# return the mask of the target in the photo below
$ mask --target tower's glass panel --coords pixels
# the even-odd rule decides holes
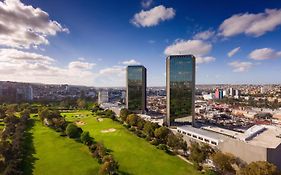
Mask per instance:
[[[143,82],[144,84],[143,75],[144,67],[140,66],[129,66],[128,69],[128,109],[134,111],[139,111],[143,110],[143,90],[144,92],[143,87],[144,89]]]
[[[170,59],[170,122],[185,121],[189,120],[188,121],[192,120],[192,116],[193,92],[193,60],[192,56],[171,56]]]

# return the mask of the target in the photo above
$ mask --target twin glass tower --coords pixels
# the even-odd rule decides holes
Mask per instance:
[[[195,88],[195,57],[192,55],[169,55],[166,60],[166,88],[167,112],[166,116],[164,120],[164,124],[168,126],[174,126],[190,124],[194,124],[194,110]],[[127,95],[126,106],[130,111],[145,113],[146,111],[146,68],[143,66],[127,66]]]

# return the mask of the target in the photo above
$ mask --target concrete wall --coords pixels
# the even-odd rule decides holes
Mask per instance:
[[[237,157],[248,163],[255,161],[266,161],[267,159],[267,149],[262,147],[254,146],[240,141],[233,139],[226,139],[225,141],[221,143],[218,147],[221,151],[227,153],[225,152],[231,153]]]

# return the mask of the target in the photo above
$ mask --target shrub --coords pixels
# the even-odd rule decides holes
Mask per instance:
[[[90,135],[88,131],[84,131],[81,135],[80,138],[81,142],[87,145],[91,144],[92,140],[92,137],[91,139]]]
[[[81,133],[82,129],[71,123],[67,125],[66,130],[66,135],[67,133],[68,137],[73,138],[79,138],[82,132]]]
[[[167,152],[169,151],[168,147],[164,144],[159,144],[157,147],[158,149],[163,150],[166,152]]]

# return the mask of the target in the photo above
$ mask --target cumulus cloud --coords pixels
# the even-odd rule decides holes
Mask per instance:
[[[197,55],[201,56],[207,54],[212,49],[212,45],[201,40],[176,40],[173,44],[167,47],[164,52],[165,52],[166,55],[179,54],[190,54]]]
[[[0,1],[0,45],[5,46],[16,48],[26,48],[35,47],[35,49],[38,45],[45,44],[49,44],[47,37],[55,35],[59,32],[70,32],[67,28],[62,27],[61,24],[56,21],[49,19],[48,13],[44,11],[39,8],[35,8],[24,4],[19,0],[6,0],[3,2]]]
[[[131,23],[138,27],[149,27],[158,25],[161,21],[163,21],[171,19],[175,16],[175,10],[172,8],[166,8],[165,6],[161,5],[159,6],[157,6],[151,9],[146,11],[142,10],[142,11],[134,15],[133,20],[132,18]]]
[[[0,49],[0,61],[3,62],[22,62],[26,61],[39,62],[43,62],[47,64],[54,62],[54,59],[50,58],[50,57],[34,53],[29,52],[25,52],[15,49],[6,49],[2,48],[4,49]]]
[[[118,87],[116,86],[122,87],[125,85],[125,76],[126,68],[123,66],[111,66],[113,67],[108,67],[100,70],[95,78],[95,82],[100,86],[111,86]]]
[[[216,58],[209,56],[205,56],[207,57],[196,57],[196,63],[199,64],[208,63],[213,62],[217,59]]]
[[[194,39],[207,40],[211,38],[215,35],[215,32],[211,30],[205,30],[207,31],[200,32],[194,35],[196,36],[193,37]]]
[[[123,60],[122,64],[127,65],[138,65],[141,63],[133,59],[125,61],[124,61]]]
[[[153,1],[154,0],[142,0],[141,3],[142,7],[144,8],[148,8],[152,5]]]
[[[249,70],[253,65],[253,63],[249,62],[234,61],[228,64],[233,68],[233,72],[244,72]]]
[[[266,9],[265,12],[256,14],[251,13],[237,14],[234,15],[227,19],[221,24],[219,28],[220,34],[221,35],[225,37],[228,37],[244,33],[244,34],[258,37],[268,32],[272,31],[281,25],[281,9]]]
[[[261,60],[272,59],[281,57],[281,51],[278,52],[270,48],[263,48],[261,49],[257,49],[251,52],[249,55],[250,58],[256,60]]]
[[[80,61],[72,61],[74,62],[70,62],[68,67],[71,69],[91,69],[94,68],[92,67],[96,65],[95,63],[91,63]]]
[[[205,42],[201,40],[176,40],[173,44],[167,47],[166,48],[164,52],[167,55],[187,55],[191,54],[195,56],[196,58],[196,63],[199,64],[212,62],[216,60],[215,58],[210,56],[206,56],[211,50],[212,49],[212,45],[209,43]]]
[[[83,85],[93,85],[93,78],[95,75],[90,69],[96,64],[90,63],[85,62],[77,61],[70,62],[66,68],[57,66],[55,59],[40,54],[29,52],[22,51],[15,49],[0,49],[0,80],[16,81],[33,82],[56,83],[80,84]]]
[[[228,57],[230,57],[234,56],[238,51],[239,53],[240,47],[238,47],[233,49],[229,52],[228,52],[227,56],[228,54]]]

